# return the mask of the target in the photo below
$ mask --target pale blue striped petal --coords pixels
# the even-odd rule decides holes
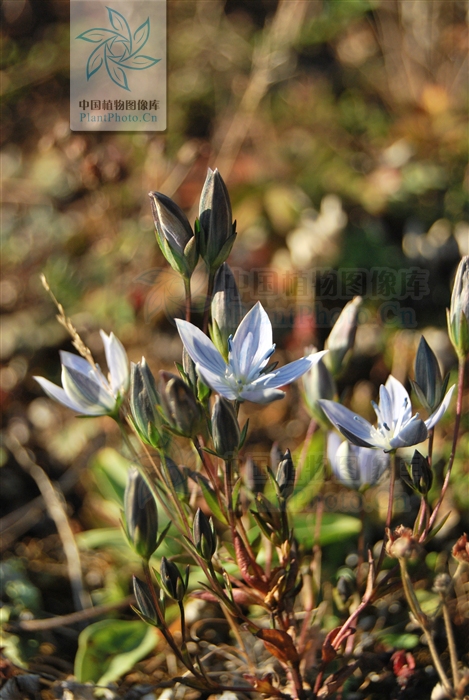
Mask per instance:
[[[95,407],[102,413],[112,412],[115,407],[115,399],[107,389],[99,383],[70,367],[62,366],[62,384],[66,393],[72,401],[78,403],[87,413]]]
[[[227,366],[222,356],[211,341],[202,331],[192,324],[183,320],[176,319],[177,328],[182,341],[189,355],[196,365],[200,365],[201,367],[217,374],[224,376]]]
[[[227,380],[211,370],[201,366],[200,364],[196,364],[196,370],[203,382],[213,390],[217,392],[224,397],[231,400],[234,400],[238,398],[238,393],[234,388]]]
[[[392,419],[396,425],[399,420],[399,424],[403,424],[410,420],[412,412],[411,403],[409,395],[402,383],[397,380],[393,375],[389,375],[385,385],[390,397],[392,405]]]
[[[36,376],[33,378],[37,381],[48,396],[74,411],[81,414],[90,415],[97,415],[94,409],[98,410],[98,407],[89,407],[87,408],[72,400],[66,393],[64,389],[41,377]],[[99,406],[100,414],[102,410]]]
[[[393,414],[393,406],[390,394],[385,386],[381,384],[379,392],[380,396],[379,407],[379,412],[381,416],[382,421],[382,425],[387,432],[390,433],[392,432],[394,427]]]
[[[122,344],[112,332],[108,336],[102,329],[100,332],[104,346],[107,364],[109,369],[113,394],[117,397],[118,393],[123,394],[127,391],[129,384],[129,365],[126,352]]]
[[[245,315],[238,328],[233,338],[232,346],[233,352],[237,357],[240,363],[244,347],[245,358],[243,358],[245,367],[250,368],[256,366],[264,357],[273,344],[272,333],[272,326],[269,318],[259,301],[255,306]],[[249,334],[252,334],[252,340],[245,344]]]
[[[390,447],[393,449],[397,449],[402,447],[406,447],[418,444],[424,441],[428,436],[428,429],[424,422],[419,417],[417,413],[405,424],[401,430],[390,439]]]
[[[453,385],[447,392],[442,402],[438,408],[425,422],[425,424],[428,430],[432,429],[441,418],[448,408],[456,385]]]
[[[375,445],[375,441],[372,437],[373,429],[372,425],[367,421],[354,413],[340,404],[329,400],[319,400],[318,402],[322,409],[333,425],[349,439],[353,443],[365,447],[370,447]]]
[[[263,404],[267,404],[285,397],[285,392],[278,389],[268,388],[264,388],[260,385],[255,387],[252,383],[246,387],[240,394],[240,398],[253,402]]]
[[[69,367],[87,376],[91,377],[95,375],[95,371],[91,364],[81,356],[65,351],[59,351],[62,366],[63,365]]]
[[[322,351],[311,355],[298,359],[265,376],[264,386],[271,388],[277,388],[288,384],[296,380],[308,371],[327,351]],[[262,376],[253,383],[254,384],[262,380]]]

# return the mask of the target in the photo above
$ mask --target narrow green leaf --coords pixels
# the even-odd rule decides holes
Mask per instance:
[[[232,494],[232,507],[234,511],[236,511],[240,490],[242,483],[241,477],[240,479],[239,477],[234,486]]]
[[[109,619],[90,624],[80,633],[75,663],[74,673],[79,683],[91,682],[104,686],[115,681],[132,669],[136,663],[149,654],[158,640],[152,628],[141,621],[132,621]]]
[[[249,425],[249,418],[248,418],[241,431],[240,437],[239,448],[240,450],[243,447],[246,439]]]

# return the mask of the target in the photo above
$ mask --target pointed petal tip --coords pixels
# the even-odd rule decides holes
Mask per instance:
[[[445,396],[439,407],[430,416],[425,422],[427,430],[431,430],[438,422],[442,417],[448,408],[450,404],[453,392],[456,387],[456,383],[447,391]]]

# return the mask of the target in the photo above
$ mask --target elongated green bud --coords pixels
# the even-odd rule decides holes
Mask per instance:
[[[324,359],[321,358],[318,362],[314,363],[309,371],[303,375],[304,396],[306,405],[312,417],[324,427],[328,427],[329,422],[318,402],[323,399],[329,400],[333,400],[336,394],[336,386],[334,378],[325,363]]]
[[[198,255],[196,239],[186,216],[173,200],[159,192],[149,192],[151,202],[153,217],[155,225],[157,241],[164,256],[173,269],[181,274],[186,280],[190,279],[197,263]]]
[[[420,340],[415,363],[415,381],[411,380],[412,386],[420,401],[427,411],[432,412],[437,409],[444,397],[449,378],[449,373],[443,381],[437,358],[434,353],[423,336]]]
[[[263,493],[267,479],[265,472],[258,466],[249,454],[245,461],[244,474],[244,479],[247,486],[254,494]]]
[[[424,457],[418,450],[415,450],[410,464],[406,466],[406,472],[402,474],[402,480],[406,483],[415,491],[425,496],[431,488],[433,479],[433,474],[428,462],[428,458]]]
[[[168,438],[163,429],[163,422],[157,407],[160,402],[157,392],[155,380],[144,358],[137,364],[131,363],[131,378],[129,402],[134,425],[143,441],[152,446],[158,448],[164,447],[168,443]]]
[[[469,353],[469,256],[465,256],[459,264],[454,283],[452,292],[450,309],[447,312],[448,330],[450,339],[459,358],[466,358]]]
[[[193,540],[197,550],[200,555],[205,561],[210,562],[216,550],[216,536],[211,518],[210,521],[199,507],[194,517],[193,526]]]
[[[200,253],[210,272],[214,273],[227,258],[236,238],[235,226],[232,222],[232,213],[230,199],[226,186],[218,170],[213,171],[209,168],[201,196],[199,210],[199,218],[200,230],[198,234]]]
[[[258,493],[255,500],[257,511],[250,511],[263,534],[271,541],[274,546],[279,546],[285,539],[281,511],[278,506],[274,506],[262,493]],[[282,511],[283,506],[281,505]]]
[[[192,438],[196,436],[200,430],[201,419],[202,417],[201,410],[191,389],[182,379],[170,373],[162,371],[160,374],[160,381],[159,383],[161,402],[166,418],[173,431],[178,434],[185,437]]]
[[[293,493],[295,478],[295,470],[290,451],[288,448],[284,454],[282,459],[278,466],[276,477],[276,480],[282,496],[285,500]]]
[[[133,576],[133,586],[134,594],[137,606],[133,608],[142,620],[156,627],[160,627],[161,623],[157,613],[155,605],[149,588],[147,584],[139,579],[135,576]]]
[[[211,335],[213,342],[222,355],[227,359],[228,355],[228,337],[234,335],[243,317],[243,311],[239,293],[233,273],[227,263],[223,263],[216,274],[214,285],[214,290],[211,307],[211,316],[212,320]]]
[[[188,502],[190,497],[187,475],[184,473],[170,457],[163,455],[162,458],[162,462],[164,462],[165,470],[165,476],[167,475],[169,481],[168,485],[172,488],[180,500],[184,502]]]
[[[270,526],[273,532],[279,532],[281,528],[281,521],[279,511],[267,498],[265,495],[259,492],[256,497],[256,502],[257,510],[263,521]]]
[[[147,562],[157,547],[158,525],[158,515],[156,502],[152,493],[144,478],[134,466],[130,468],[124,496],[124,509],[125,531],[129,543],[136,553]]]
[[[186,594],[187,584],[183,579],[177,565],[170,561],[164,557],[161,558],[160,575],[161,585],[165,593],[174,600],[181,602]]]
[[[225,460],[233,458],[237,452],[240,440],[240,431],[235,409],[232,403],[226,399],[218,395],[215,400],[211,418],[212,424],[212,437],[214,449],[218,456]]]

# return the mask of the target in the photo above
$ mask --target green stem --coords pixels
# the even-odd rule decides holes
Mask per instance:
[[[226,501],[227,501],[228,518],[231,530],[232,530],[233,538],[234,540],[235,526],[235,522],[233,509],[232,494],[232,459],[225,460],[224,481]]]
[[[443,686],[448,695],[452,696],[452,686],[444,670],[435,645],[431,631],[428,626],[426,617],[421,609],[413,589],[412,583],[407,571],[406,559],[403,557],[399,559],[404,592],[410,608],[417,622],[423,630],[435,668],[439,676]]]
[[[348,630],[361,613],[368,605],[373,598],[375,591],[374,584],[376,579],[373,555],[371,551],[369,551],[368,561],[369,567],[366,588],[361,601],[357,607],[349,616],[349,617],[342,626],[338,634],[332,642],[333,648],[337,650],[348,634]]]
[[[183,654],[188,654],[187,648],[186,637],[185,613],[184,606],[182,601],[178,601],[178,603],[180,614],[181,633]]]
[[[161,608],[153,583],[148,560],[147,561],[143,560],[143,568],[147,585],[150,591],[155,608],[160,624],[159,628],[163,635],[166,641],[182,664],[196,676],[201,677],[201,674],[196,670],[191,662],[186,660],[178,647],[167,626]]]
[[[184,528],[186,535],[191,539],[191,530],[190,526],[188,522],[187,515],[177,495],[173,492],[173,488],[171,486],[171,481],[170,476],[167,469],[166,463],[166,459],[164,454],[161,450],[159,453],[164,475],[166,478],[167,488],[174,506],[176,507],[178,513]]]
[[[397,472],[397,455],[394,451],[391,463],[389,492],[388,505],[385,526],[385,533],[383,539],[383,543],[377,565],[376,573],[380,572],[385,556],[385,549],[388,535],[387,534],[391,526],[393,509],[394,493],[394,489]]]
[[[459,358],[458,384],[458,388],[455,423],[451,454],[449,459],[448,466],[441,492],[432,514],[426,527],[420,538],[420,542],[424,541],[433,527],[435,523],[438,513],[448,488],[452,469],[456,453],[462,411],[463,393],[465,374],[465,358]]]
[[[434,440],[434,430],[433,428],[429,431],[428,436],[428,463],[430,468],[431,468],[432,462],[433,444]]]
[[[361,501],[360,510],[360,516],[361,528],[360,532],[358,536],[357,548],[358,552],[357,573],[357,589],[360,590],[362,585],[363,569],[363,565],[365,554],[365,517],[364,498],[363,494],[360,494]]]
[[[209,272],[207,292],[205,301],[203,322],[202,329],[205,334],[208,330],[208,325],[210,313],[211,302],[213,294],[214,281],[215,273]]]
[[[422,533],[425,528],[428,524],[429,516],[429,507],[426,495],[422,495],[419,510],[415,521],[413,530],[414,536],[419,537]]]
[[[458,667],[458,661],[457,650],[451,620],[447,603],[444,597],[442,603],[442,608],[445,627],[447,636],[453,679],[453,684],[455,688],[459,685],[460,679]]]
[[[297,481],[301,474],[303,468],[306,462],[307,457],[310,444],[313,437],[319,426],[315,419],[311,418],[305,437],[299,459],[297,464],[296,475]]]
[[[184,278],[185,300],[185,320],[189,322],[191,321],[191,295],[190,278]]]

